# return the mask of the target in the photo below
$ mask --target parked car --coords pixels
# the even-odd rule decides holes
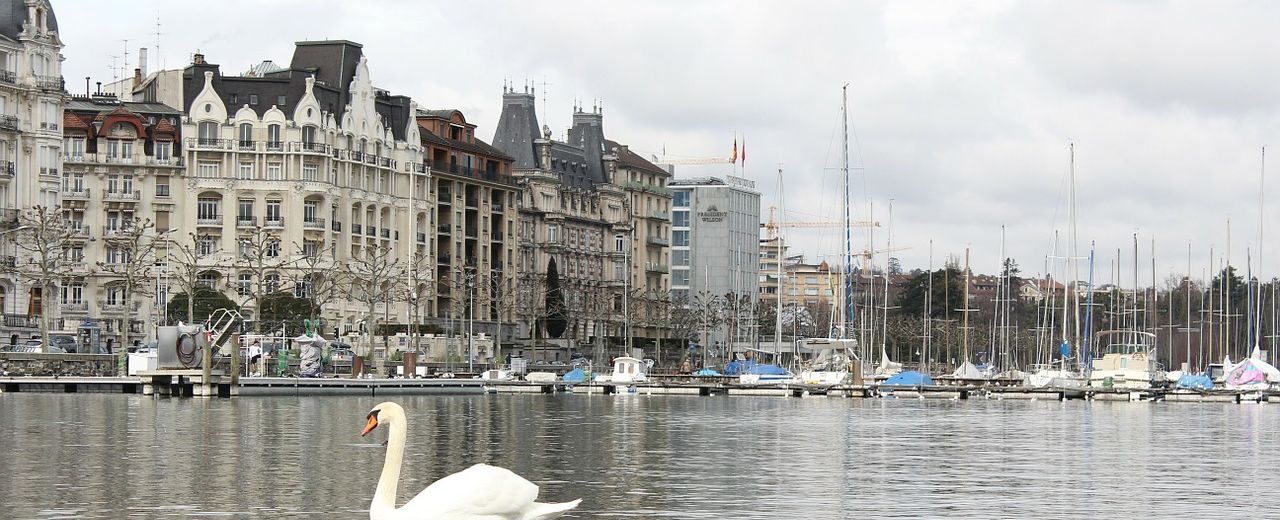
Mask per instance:
[[[51,345],[59,349],[64,353],[73,353],[77,352],[77,343],[74,337],[63,335],[51,335],[49,338]],[[24,345],[32,345],[38,348],[41,343],[41,338],[31,338],[26,341]]]
[[[354,355],[353,349],[348,348],[336,347],[331,349],[331,362],[338,363],[348,363],[352,362]]]
[[[12,348],[9,352],[28,353],[42,353],[41,345],[38,343],[33,344],[31,343],[20,345],[18,345]],[[51,353],[58,354],[67,353],[67,351],[57,346],[51,346],[49,348],[47,353]]]

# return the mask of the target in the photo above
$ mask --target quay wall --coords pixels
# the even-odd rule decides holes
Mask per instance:
[[[11,376],[50,376],[73,377],[116,376],[119,357],[107,354],[64,354],[18,353],[0,353],[0,374]]]

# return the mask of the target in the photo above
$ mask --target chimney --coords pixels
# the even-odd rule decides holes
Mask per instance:
[[[135,68],[134,73],[133,80],[132,84],[135,89],[137,87],[142,83],[143,73],[141,68]]]
[[[101,86],[102,82],[98,81],[99,82],[95,82],[96,86],[96,90],[97,94],[101,94]]]
[[[198,52],[193,55],[192,63],[196,65],[201,65],[205,64],[205,56],[201,53]]]
[[[142,76],[145,77],[148,73],[147,67],[147,63],[148,49],[144,47],[139,49],[139,61],[138,68],[140,71]]]

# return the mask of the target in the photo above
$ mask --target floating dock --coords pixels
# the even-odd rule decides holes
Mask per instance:
[[[930,385],[926,386],[848,385],[746,385],[726,380],[708,381],[699,380],[657,381],[629,384],[598,382],[569,383],[559,382],[490,381],[478,379],[422,378],[309,378],[241,377],[233,388],[225,375],[214,373],[209,385],[202,385],[199,370],[144,374],[138,377],[0,377],[0,393],[112,393],[153,395],[161,397],[201,397],[333,395],[480,394],[554,394],[732,396],[784,397],[877,398],[956,400],[980,399],[1057,401],[1076,400],[1127,402],[1212,403],[1253,403],[1280,402],[1280,390],[1224,390],[1084,388],[1039,388],[1019,386]]]

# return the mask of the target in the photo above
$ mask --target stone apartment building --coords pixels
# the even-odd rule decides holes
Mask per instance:
[[[513,174],[520,186],[516,291],[521,338],[533,339],[541,324],[547,262],[555,257],[568,311],[568,328],[549,357],[563,356],[566,349],[596,350],[653,346],[665,336],[666,293],[669,288],[669,216],[671,192],[666,186],[670,176],[623,145],[604,138],[602,110],[575,110],[567,141],[553,140],[550,128],[538,126],[533,93],[504,89],[502,112],[492,144],[514,158]]]
[[[47,0],[9,0],[0,3],[0,151],[0,237],[18,231],[18,211],[39,205],[50,209],[57,206],[62,164],[62,113],[64,101],[64,84],[61,71],[63,46],[56,17]],[[0,307],[5,318],[0,325],[0,337],[3,343],[15,343],[38,334],[45,301],[42,288],[21,276],[0,274]],[[0,259],[10,268],[24,261],[18,249],[1,240]]]

